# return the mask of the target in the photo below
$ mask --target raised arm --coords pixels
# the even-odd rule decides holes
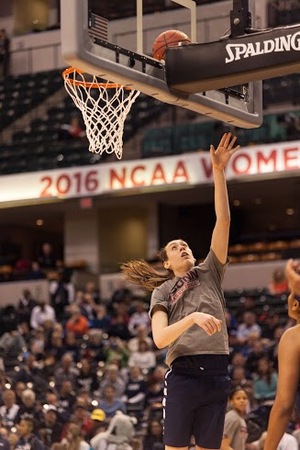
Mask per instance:
[[[211,247],[220,262],[224,264],[227,259],[230,222],[230,211],[228,197],[227,186],[225,174],[225,168],[233,153],[235,153],[240,147],[239,145],[234,147],[237,138],[230,133],[226,133],[225,132],[216,150],[212,145],[210,148],[210,154],[212,163],[214,183],[214,200],[216,217],[216,221],[212,236]]]

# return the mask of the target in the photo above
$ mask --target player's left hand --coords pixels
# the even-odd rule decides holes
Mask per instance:
[[[226,166],[228,162],[231,157],[240,147],[240,145],[234,146],[238,137],[234,136],[230,133],[224,133],[216,150],[212,144],[210,147],[210,154],[213,167],[222,171]]]

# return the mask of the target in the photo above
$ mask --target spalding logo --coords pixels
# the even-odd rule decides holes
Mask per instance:
[[[226,64],[243,59],[260,55],[276,52],[288,52],[291,50],[300,51],[300,32],[296,32],[296,33],[265,40],[252,43],[242,44],[228,44],[225,46],[228,55],[225,59]]]

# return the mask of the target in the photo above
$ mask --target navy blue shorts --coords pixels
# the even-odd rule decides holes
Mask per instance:
[[[194,436],[195,442],[198,446],[210,449],[216,449],[220,448],[223,435],[224,426],[224,422],[231,382],[230,377],[226,374],[205,374],[197,376],[190,376],[185,374],[175,373],[172,369],[166,373],[165,382],[164,411],[164,444],[176,447],[183,447],[191,445],[191,437]]]

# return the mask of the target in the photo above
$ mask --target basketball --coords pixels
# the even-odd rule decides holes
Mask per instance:
[[[155,40],[153,44],[152,50],[152,54],[153,58],[160,60],[165,59],[165,51],[167,47],[173,47],[177,46],[181,44],[190,44],[191,42],[190,38],[184,33],[178,30],[167,30],[159,35]]]

